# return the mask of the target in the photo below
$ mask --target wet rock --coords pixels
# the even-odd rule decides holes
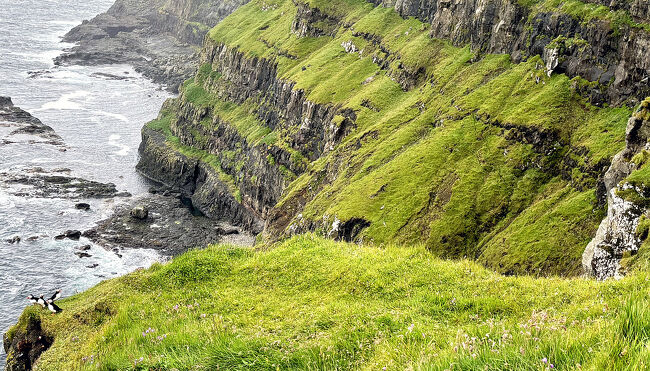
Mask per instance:
[[[80,231],[76,230],[68,230],[62,234],[55,236],[55,240],[61,240],[66,239],[79,240],[82,234]]]
[[[81,232],[77,230],[69,230],[65,232],[66,239],[67,238],[75,240],[79,240],[79,239],[81,236]]]
[[[194,216],[192,210],[175,197],[166,197],[159,195],[145,194],[127,204],[119,205],[113,215],[108,219],[99,222],[96,228],[85,231],[83,235],[99,245],[118,254],[121,248],[149,248],[161,251],[164,255],[175,256],[198,246],[206,246],[213,243],[224,242],[248,246],[254,243],[255,237],[247,233],[224,235],[224,231],[231,233],[238,229],[225,223],[221,223],[203,216]],[[149,211],[147,219],[135,219],[131,214],[136,205]]]
[[[78,250],[83,251],[87,251],[91,249],[91,245],[87,244],[88,245],[83,245],[76,248]]]
[[[19,236],[13,236],[5,241],[11,244],[19,243],[21,241],[21,237]]]
[[[99,72],[95,72],[90,75],[92,77],[100,78],[110,80],[127,80],[131,78],[126,76],[121,76],[112,74]]]
[[[85,267],[92,269],[99,267],[98,266],[100,265],[97,263],[92,264]]]
[[[75,256],[76,255],[80,258],[88,258],[92,257],[92,255],[84,252],[75,252]]]
[[[142,206],[136,206],[131,210],[130,215],[134,218],[139,220],[143,220],[147,219],[149,214],[149,210],[146,207]]]
[[[31,236],[27,238],[27,241],[35,241],[39,239],[41,237],[39,236]]]
[[[224,1],[220,0],[183,0],[164,3],[160,0],[118,0],[108,11],[78,25],[65,35],[64,41],[78,44],[54,60],[57,65],[75,64],[83,65],[118,64],[130,64],[146,76],[159,83],[167,85],[173,91],[196,70],[200,58],[194,49],[201,45],[206,32],[247,0]],[[110,75],[96,75],[103,78],[122,79],[122,76]],[[159,11],[164,7],[165,11]]]
[[[63,148],[64,143],[61,137],[49,126],[44,124],[38,119],[27,112],[13,105],[11,98],[7,97],[0,97],[0,121],[4,125],[13,129],[3,137],[0,138],[2,143],[6,145],[18,143],[41,144],[57,146]]]
[[[90,210],[91,207],[90,204],[86,203],[77,203],[76,205],[75,203],[75,208],[79,210],[83,210],[86,211]]]
[[[118,191],[114,183],[103,183],[67,175],[67,169],[57,169],[49,171],[39,167],[30,169],[19,169],[14,171],[0,172],[0,185],[6,185],[7,190],[10,194],[18,196],[40,198],[64,198],[68,199],[129,197],[130,193]],[[84,203],[77,203],[76,207],[83,210],[91,205]]]

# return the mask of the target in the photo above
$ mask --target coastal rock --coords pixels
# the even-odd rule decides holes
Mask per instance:
[[[132,209],[130,213],[131,217],[132,217],[139,220],[143,220],[147,219],[149,214],[149,210],[146,207],[142,206],[137,206]]]
[[[75,208],[79,210],[83,210],[86,211],[90,210],[91,207],[90,204],[86,203],[77,203],[76,205],[75,203]]]
[[[4,349],[7,355],[6,371],[22,371],[31,370],[42,353],[46,351],[52,344],[54,340],[51,336],[49,336],[42,330],[40,317],[28,314],[24,324],[19,324],[15,330],[9,333],[4,334],[3,339]]]
[[[133,65],[137,71],[174,91],[180,83],[192,75],[196,70],[198,58],[195,48],[201,44],[207,31],[248,0],[183,0],[179,1],[163,0],[117,0],[108,11],[78,25],[65,35],[63,41],[79,44],[55,59],[55,63],[59,65],[75,64],[84,65],[115,64],[123,63]],[[108,76],[98,76],[104,78]]]
[[[205,88],[224,99],[240,103],[252,100],[260,104],[255,116],[271,130],[286,130],[290,135],[290,148],[250,143],[229,123],[180,97],[165,103],[162,110],[178,112],[170,127],[172,134],[177,137],[182,145],[198,149],[212,155],[228,152],[235,155],[231,158],[221,158],[219,170],[209,164],[184,155],[170,146],[164,134],[147,127],[143,128],[138,170],[148,177],[184,194],[203,214],[216,219],[225,219],[254,233],[262,232],[267,214],[279,200],[287,185],[306,170],[308,161],[315,160],[332,150],[354,127],[356,115],[352,110],[309,101],[304,91],[294,89],[295,83],[279,79],[275,65],[267,60],[248,57],[239,51],[221,44],[206,42],[201,59],[203,64],[211,64],[214,72],[220,74],[223,84],[214,84],[207,80]],[[203,123],[207,120],[213,121],[214,129],[208,129]],[[235,184],[222,181],[227,178],[236,179]],[[339,116],[341,121],[333,123],[334,117]]]
[[[7,131],[0,131],[0,145],[8,145],[17,143],[42,144],[56,146],[63,150],[65,145],[61,137],[49,126],[44,124],[37,118],[25,111],[14,105],[10,97],[4,97],[0,96],[0,117],[1,127],[11,129]]]
[[[224,242],[248,246],[254,244],[254,237],[248,233],[234,234],[225,233],[236,229],[231,226],[194,213],[190,203],[188,207],[179,198],[147,194],[125,204],[119,205],[111,217],[98,223],[96,227],[84,232],[83,235],[99,245],[109,250],[119,251],[119,248],[146,248],[155,249],[168,256],[175,256],[197,246],[206,246],[213,243]],[[148,217],[144,220],[132,218],[131,213],[136,206],[150,211]]]
[[[21,237],[19,236],[14,236],[14,237],[7,239],[6,242],[12,244],[19,243],[21,241]]]
[[[55,236],[55,240],[61,240],[66,239],[79,240],[81,236],[81,232],[77,230],[68,230],[62,234]]]
[[[583,269],[587,275],[602,279],[613,277],[620,277],[620,261],[625,253],[636,254],[643,241],[637,235],[637,227],[642,216],[649,211],[644,201],[647,197],[645,190],[623,180],[639,166],[634,161],[634,156],[648,150],[650,138],[650,99],[646,99],[629,120],[626,129],[626,147],[615,156],[603,179],[603,185],[606,191],[607,199],[607,215],[600,225],[595,236],[585,249],[582,258]],[[622,193],[632,194],[636,196],[630,200],[623,197]]]
[[[129,192],[121,192],[117,190],[115,184],[109,183],[104,183],[66,175],[60,171],[48,171],[41,168],[33,168],[31,169],[18,169],[4,172],[0,172],[0,184],[6,186],[7,190],[10,194],[40,198],[64,198],[68,199],[91,198],[103,198],[126,197],[130,196]],[[85,203],[79,203],[75,207],[79,209],[86,210],[86,204],[89,210],[90,205]]]

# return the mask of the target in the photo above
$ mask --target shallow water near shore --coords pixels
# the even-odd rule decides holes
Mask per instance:
[[[156,116],[161,105],[169,94],[140,76],[129,66],[73,67],[55,67],[51,60],[70,44],[59,43],[61,36],[80,22],[108,9],[114,0],[27,0],[3,4],[3,12],[0,16],[0,95],[12,97],[14,104],[29,112],[54,129],[66,142],[66,151],[51,145],[26,143],[0,144],[0,172],[19,172],[39,166],[45,169],[69,168],[73,176],[101,182],[115,183],[118,190],[136,195],[144,193],[150,184],[135,171],[141,126]],[[88,252],[92,257],[81,258],[76,255],[77,249],[89,241],[54,240],[53,237],[68,229],[84,230],[108,215],[115,205],[126,200],[120,198],[99,200],[43,198],[33,198],[12,194],[8,186],[0,184],[0,301],[4,306],[0,319],[0,332],[4,333],[17,319],[27,302],[26,295],[50,294],[57,288],[61,288],[65,296],[84,290],[101,281],[149,265],[161,257],[152,250],[125,250],[122,257],[93,245]],[[80,201],[91,203],[91,211],[76,210],[74,204]],[[0,342],[0,369],[4,368],[5,354]],[[9,244],[5,239],[21,236],[21,243]]]

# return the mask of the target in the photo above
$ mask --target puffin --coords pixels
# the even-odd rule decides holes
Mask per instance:
[[[54,314],[62,312],[62,309],[55,304],[53,300],[49,299],[47,302],[48,309]]]
[[[37,299],[37,303],[41,305],[44,309],[45,308],[47,304],[44,298],[44,295],[42,295]]]
[[[61,298],[61,294],[62,290],[60,289],[58,289],[51,297],[49,300],[51,300],[53,302]]]
[[[38,301],[36,297],[32,295],[28,295],[27,298],[30,302],[33,306],[34,305],[38,304]]]

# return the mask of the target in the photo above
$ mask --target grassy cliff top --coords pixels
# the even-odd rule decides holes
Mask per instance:
[[[44,331],[56,337],[53,346],[41,356],[37,370],[99,369],[103,370],[152,369],[396,369],[525,369],[529,370],[558,369],[642,369],[649,358],[650,322],[648,273],[635,273],[620,281],[595,282],[590,280],[499,276],[470,261],[449,262],[437,259],[421,246],[376,248],[335,242],[304,234],[281,243],[271,250],[256,251],[228,246],[215,246],[186,253],[167,264],[156,264],[152,268],[104,282],[84,293],[59,301],[64,313],[53,316],[38,307],[29,307],[22,316],[42,316]]]
[[[429,249],[444,257],[473,258],[500,272],[510,274],[579,275],[582,251],[594,234],[605,212],[595,196],[597,182],[613,155],[624,147],[625,125],[632,111],[625,107],[599,107],[589,104],[580,92],[589,82],[555,73],[548,76],[543,60],[537,55],[520,64],[512,63],[508,55],[476,55],[467,47],[457,47],[429,36],[429,25],[412,18],[403,19],[392,8],[376,7],[362,0],[311,1],[261,0],[248,3],[211,30],[209,41],[243,52],[248,59],[266,59],[277,66],[277,78],[295,83],[294,90],[303,90],[308,101],[343,108],[355,113],[354,127],[338,146],[315,161],[287,188],[274,210],[291,215],[288,225],[272,225],[267,229],[275,236],[284,236],[297,225],[316,225],[326,233],[334,221],[365,220],[367,226],[355,239],[377,244],[424,241]],[[318,13],[323,21],[308,23],[305,36],[295,26],[313,18]],[[218,65],[209,66],[217,73],[223,72]],[[220,75],[219,85],[230,83]]]

